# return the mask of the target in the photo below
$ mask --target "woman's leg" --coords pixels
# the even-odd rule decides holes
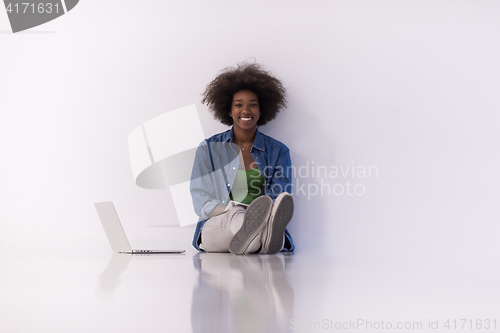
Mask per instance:
[[[202,229],[201,242],[204,249],[208,252],[230,252],[236,254],[245,254],[258,251],[262,244],[262,231],[268,222],[272,206],[272,200],[266,196],[261,196],[253,201],[246,210],[241,206],[236,206],[224,213],[207,220]]]
[[[268,196],[262,195],[252,201],[245,211],[244,216],[244,220],[242,225],[231,240],[229,246],[230,252],[234,254],[243,254],[257,251],[261,244],[261,236],[263,228],[267,225],[272,208],[272,199]]]
[[[202,229],[201,238],[202,247],[208,252],[229,252],[229,244],[234,235],[239,229],[243,223],[245,208],[241,206],[236,206],[224,213],[211,218],[205,222],[205,224]]]
[[[284,236],[285,230],[293,215],[294,209],[293,197],[288,192],[282,192],[276,199],[272,209],[270,218],[268,223],[262,234],[262,242],[263,248],[262,252],[273,254],[279,252],[283,248],[284,242]]]

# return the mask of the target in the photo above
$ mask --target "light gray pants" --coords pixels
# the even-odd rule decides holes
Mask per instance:
[[[201,236],[201,244],[203,249],[208,252],[229,252],[229,245],[232,238],[241,227],[243,224],[245,208],[242,206],[236,206],[224,213],[211,218],[206,221],[202,229]],[[262,235],[267,234],[267,223],[260,235],[255,238],[250,244],[248,248],[244,253],[256,252],[262,244]],[[263,249],[259,253],[266,253]]]

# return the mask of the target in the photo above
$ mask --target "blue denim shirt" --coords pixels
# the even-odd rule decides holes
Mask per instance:
[[[201,142],[197,149],[191,177],[190,190],[193,201],[194,209],[199,218],[193,239],[193,245],[197,250],[202,251],[199,247],[201,240],[201,230],[205,222],[210,218],[208,214],[219,204],[226,205],[229,200],[229,193],[236,177],[240,161],[237,150],[235,148],[233,126],[231,129],[213,136]],[[271,197],[274,202],[278,195],[285,191],[291,193],[292,180],[291,159],[288,147],[282,143],[262,133],[257,128],[256,135],[250,153],[257,165],[264,178],[264,187],[262,193]],[[295,248],[290,233],[286,229],[284,250],[291,252]]]

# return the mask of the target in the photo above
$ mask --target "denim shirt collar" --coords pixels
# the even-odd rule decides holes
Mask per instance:
[[[265,151],[264,146],[264,138],[262,133],[256,127],[256,134],[252,147],[258,149],[262,151]],[[234,143],[234,131],[233,126],[232,126],[229,131],[226,131],[223,138],[223,142],[230,142]]]

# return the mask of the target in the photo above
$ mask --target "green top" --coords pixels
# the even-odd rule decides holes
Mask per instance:
[[[250,204],[254,200],[262,194],[262,189],[264,185],[264,179],[260,171],[257,166],[256,168],[249,170],[237,170],[237,174],[233,185],[231,191],[232,196],[234,201],[239,202],[246,204]]]

